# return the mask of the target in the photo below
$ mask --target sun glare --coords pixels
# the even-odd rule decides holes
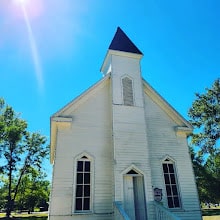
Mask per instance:
[[[27,12],[28,16],[30,20],[40,17],[43,13],[43,0],[13,0],[13,5],[11,9],[14,16],[18,18],[23,18],[23,13],[20,11],[24,10],[21,8],[25,8]],[[0,0],[1,1],[3,0]]]
[[[16,17],[24,20],[26,26],[27,32],[30,48],[30,50],[33,62],[36,77],[39,88],[42,92],[43,86],[43,74],[37,44],[35,38],[32,28],[31,20],[40,16],[42,12],[42,1],[44,0],[13,0],[16,5],[16,6],[12,8],[14,9],[13,13]]]
[[[27,0],[15,0],[17,4],[21,4],[24,5],[29,1]]]

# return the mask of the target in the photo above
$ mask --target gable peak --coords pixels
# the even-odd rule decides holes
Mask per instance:
[[[113,39],[109,47],[110,50],[113,50],[127,52],[132,53],[144,55],[142,53],[129,38],[123,31],[120,27],[118,27]]]

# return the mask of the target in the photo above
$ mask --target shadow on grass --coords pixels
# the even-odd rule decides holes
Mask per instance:
[[[202,215],[205,216],[211,216],[220,215],[220,209],[203,209],[202,211]]]

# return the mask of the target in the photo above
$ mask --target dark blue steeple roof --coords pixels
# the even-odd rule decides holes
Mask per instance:
[[[114,37],[109,47],[109,49],[114,50],[127,52],[139,54],[143,55],[142,53],[134,44],[122,30],[120,27],[118,27]]]

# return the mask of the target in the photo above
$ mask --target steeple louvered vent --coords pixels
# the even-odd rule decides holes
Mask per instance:
[[[132,80],[130,78],[126,77],[125,76],[122,80],[123,93],[123,97],[124,105],[131,106],[135,105],[134,104],[133,95],[133,89]]]

